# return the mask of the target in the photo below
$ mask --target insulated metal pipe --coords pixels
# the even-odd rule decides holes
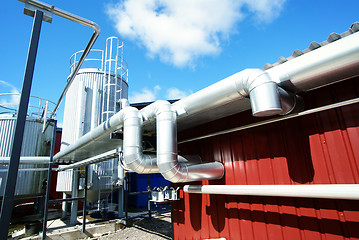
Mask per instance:
[[[121,110],[106,121],[101,124],[91,131],[84,135],[80,138],[77,141],[58,153],[54,156],[54,161],[56,161],[62,157],[63,157],[75,151],[88,144],[97,140],[102,137],[108,135],[121,127],[123,123],[123,116],[124,112],[125,111]]]
[[[157,136],[157,165],[164,178],[174,183],[183,182],[218,179],[222,178],[224,174],[224,167],[222,163],[218,162],[212,162],[189,165],[183,162],[178,162],[177,145],[177,136],[176,117],[176,113],[171,104],[165,101],[158,101],[155,105]]]
[[[77,65],[74,70],[69,77],[66,85],[50,117],[51,119],[55,115],[66,93],[73,81],[75,77],[82,65],[84,61],[100,33],[100,29],[98,25],[91,21],[76,15],[63,10],[51,5],[35,0],[18,0],[31,5],[43,10],[47,11],[64,18],[81,24],[88,27],[93,28],[94,32],[84,50]]]
[[[355,200],[359,200],[359,184],[306,184],[304,185],[184,185],[183,191],[189,193],[212,194],[237,195],[260,196],[292,197],[317,198],[340,199]]]
[[[64,171],[70,169],[78,168],[83,166],[87,166],[93,164],[105,161],[110,159],[117,158],[119,154],[119,151],[116,149],[109,151],[99,155],[86,159],[72,164],[61,166],[58,167],[57,171]]]
[[[132,107],[124,107],[124,128],[123,151],[123,155],[125,162],[126,167],[138,173],[158,173],[159,171],[156,162],[156,155],[142,154],[142,118],[139,112],[136,108]]]
[[[20,164],[49,164],[50,160],[50,157],[40,157],[36,156],[32,157],[25,157],[21,156],[20,159]],[[10,161],[10,157],[0,157],[0,164],[6,165],[9,164]]]
[[[266,71],[279,85],[286,89],[290,89],[297,92],[311,90],[317,88],[355,76],[359,75],[359,32],[357,32],[323,46],[271,68]]]
[[[286,101],[287,97],[282,100],[277,85],[265,71],[258,69],[246,69],[193,94],[178,101],[173,104],[179,119],[188,115],[192,115],[218,108],[232,102],[241,100],[241,99],[250,97],[252,112],[254,116],[269,116],[279,114],[283,112],[281,101]],[[143,109],[142,114],[144,115],[144,119],[149,119],[151,110]],[[233,113],[238,112],[236,109],[232,109]],[[244,110],[249,109],[248,105]]]

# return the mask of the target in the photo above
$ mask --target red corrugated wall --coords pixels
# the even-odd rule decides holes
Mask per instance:
[[[225,176],[222,180],[197,182],[192,184],[346,184],[359,183],[359,103],[339,108],[233,133],[182,144],[179,147],[180,154],[199,154],[204,161],[221,161],[225,166]],[[213,238],[242,239],[359,239],[359,201],[277,197],[262,197],[188,194],[180,191],[181,200],[173,204],[174,239],[209,239]],[[325,105],[359,97],[359,79],[357,78],[302,94],[307,109]],[[254,118],[249,111],[178,133],[180,140],[251,123],[262,119]]]

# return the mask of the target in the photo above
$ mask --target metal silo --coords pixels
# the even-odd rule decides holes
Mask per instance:
[[[45,132],[43,134],[44,120],[51,113],[48,109],[49,104],[55,104],[39,97],[31,97],[28,113],[26,121],[22,146],[21,155],[23,157],[50,156],[50,147],[53,136],[52,135],[54,126],[51,122]],[[19,165],[19,170],[17,178],[17,182],[15,192],[15,199],[31,198],[41,195],[45,192],[44,186],[47,175],[47,171],[48,165],[40,164],[28,164],[24,165]],[[14,136],[16,121],[17,101],[10,102],[9,99],[15,100],[20,94],[0,94],[1,99],[0,104],[0,157],[3,158],[10,157],[13,136]],[[2,197],[4,193],[5,183],[8,165],[0,165],[0,197]]]
[[[123,58],[123,41],[116,37],[111,37],[106,40],[106,50],[91,50],[82,67],[77,74],[66,95],[65,108],[63,123],[63,127],[61,149],[65,148],[72,143],[120,110],[120,99],[127,99],[128,93],[128,74],[127,65]],[[118,171],[117,158],[99,163],[90,165],[89,166],[88,180],[87,184],[88,188],[87,199],[90,203],[96,201],[104,197],[114,190],[114,183],[118,181]],[[68,170],[58,173],[57,190],[68,194],[72,191],[73,175],[78,179],[77,175],[79,170]],[[72,55],[70,62],[72,71],[74,70],[82,51],[80,51]],[[80,176],[79,181],[80,189],[83,184],[83,180]],[[73,159],[74,162],[79,161],[84,159]]]

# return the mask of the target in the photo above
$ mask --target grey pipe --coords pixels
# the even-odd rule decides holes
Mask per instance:
[[[296,102],[294,96],[287,93],[283,90],[279,90],[277,84],[273,81],[268,73],[259,69],[246,69],[195,93],[176,102],[173,105],[176,110],[179,119],[192,115],[218,108],[230,103],[249,97],[252,109],[253,116],[270,116],[278,114],[287,113],[294,108],[293,104]],[[149,109],[144,109],[143,114],[145,119],[149,119],[151,110]],[[250,108],[249,104],[248,107],[244,106],[244,109],[237,110],[233,109],[232,114],[241,110],[246,110]]]
[[[142,152],[142,117],[137,109],[133,107],[126,107],[123,109],[124,113],[124,129],[123,150],[123,154],[124,160],[126,167],[138,173],[158,173],[159,171],[156,162],[156,155],[144,154]]]
[[[175,183],[180,182],[186,182],[204,180],[221,179],[224,174],[224,167],[222,163],[218,162],[213,162],[190,165],[186,163],[178,161],[177,144],[176,113],[171,104],[165,101],[158,101],[154,104],[156,116],[157,138],[157,163],[159,170],[165,179]]]
[[[254,196],[265,196],[288,197],[317,198],[338,199],[355,200],[359,200],[359,184],[304,184],[300,185],[184,185],[183,191],[188,193],[211,194],[237,195]]]
[[[297,100],[290,92],[283,91],[283,89],[294,91],[306,91],[354,76],[359,75],[359,33],[355,33],[350,35],[279,65],[265,71],[254,69],[244,70],[178,101],[172,105],[177,114],[177,123],[190,122],[191,126],[211,120],[217,119],[249,109],[251,103],[254,116],[265,116],[278,113],[286,114],[293,110]],[[98,136],[102,136],[113,131],[116,127],[109,129],[106,124],[94,129],[94,133],[87,134],[74,144],[59,153],[54,157],[57,159],[68,154],[92,141],[91,135]],[[155,104],[151,104],[140,111],[143,117],[143,123],[146,130],[154,128],[152,124],[155,118]],[[123,124],[115,120],[118,128]],[[112,122],[113,117],[109,120]]]
[[[317,88],[352,77],[359,75],[359,31],[329,44],[318,48],[267,70],[266,71],[271,77],[275,81],[281,86],[286,89],[290,89],[297,92],[304,91],[308,91]]]
[[[81,24],[88,27],[93,28],[94,32],[84,50],[77,65],[74,70],[69,77],[66,85],[50,117],[51,119],[55,115],[66,93],[73,81],[75,77],[82,65],[84,61],[100,33],[100,29],[98,25],[91,21],[71,13],[65,11],[48,4],[35,0],[18,0],[22,2],[29,4],[41,9],[47,11],[64,18]]]
[[[49,164],[50,158],[51,157],[45,157],[33,156],[27,157],[21,156],[20,159],[20,164]],[[0,164],[6,165],[9,164],[10,160],[10,157],[0,157]]]
[[[87,166],[93,164],[109,160],[114,158],[118,158],[119,154],[118,148],[113,150],[109,151],[99,155],[86,159],[72,164],[60,166],[58,167],[57,171],[64,171],[70,169],[79,168],[83,166]]]
[[[54,156],[54,160],[55,162],[61,158],[78,150],[90,143],[95,142],[100,138],[110,134],[121,127],[123,123],[123,116],[124,112],[122,109],[121,111],[112,116],[111,118],[101,124],[91,131],[84,135],[80,138],[74,143],[62,150]]]
[[[159,172],[168,180],[172,182],[186,182],[202,180],[217,179],[221,178],[224,174],[224,168],[222,163],[216,162],[195,164],[181,156],[177,156],[177,140],[176,113],[173,109],[171,104],[166,101],[156,101],[147,108],[147,117],[156,118],[157,128],[157,155],[148,155],[142,153],[142,116],[136,108],[128,107],[124,108],[124,128],[123,155],[125,164],[129,169],[138,173],[148,173]]]

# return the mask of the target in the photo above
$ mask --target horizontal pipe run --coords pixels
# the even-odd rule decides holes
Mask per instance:
[[[326,45],[318,48],[295,58],[266,70],[266,71],[279,85],[285,89],[297,92],[302,91],[307,91],[322,87],[335,82],[359,75],[359,32],[357,32]]]
[[[85,59],[89,53],[100,33],[100,29],[98,25],[92,21],[86,19],[53,6],[36,0],[18,0],[31,5],[59,16],[69,20],[83,25],[92,28],[94,32],[84,50],[81,56],[77,65],[74,70],[71,74],[63,91],[50,117],[51,119],[55,115],[66,93],[73,81],[75,77],[82,65]],[[45,130],[48,126],[47,124]]]
[[[49,164],[50,160],[50,157],[40,157],[36,156],[32,157],[31,156],[29,157],[20,157],[20,164]],[[0,164],[4,165],[8,165],[10,161],[10,157],[0,157]]]
[[[133,192],[127,193],[130,195],[136,195],[147,194],[151,192],[152,191],[143,191],[139,192]]]
[[[17,170],[20,172],[45,172],[49,170],[48,168],[21,168]],[[0,169],[0,172],[8,172],[8,169]],[[53,168],[52,171],[57,171],[57,168]]]
[[[208,138],[217,136],[231,133],[260,126],[294,118],[303,116],[319,112],[328,110],[353,104],[358,103],[359,103],[359,98],[355,98],[355,99],[348,100],[337,103],[332,104],[308,110],[301,112],[283,116],[267,120],[254,123],[242,126],[221,131],[196,137],[194,138],[188,139],[178,142],[178,144],[181,144],[191,142]]]
[[[112,116],[112,117],[86,134],[84,135],[74,143],[62,150],[54,156],[54,162],[55,162],[61,158],[85,146],[91,142],[95,141],[102,137],[106,136],[110,136],[110,134],[121,127],[123,123],[123,116],[124,112],[122,109],[121,111]]]
[[[318,198],[335,199],[359,200],[359,184],[313,184],[309,185],[184,185],[183,191],[189,193],[212,194],[235,195],[258,196],[288,197]]]
[[[86,159],[73,164],[63,166],[59,166],[57,170],[58,171],[64,171],[70,169],[78,168],[80,167],[89,165],[101,162],[115,158],[117,158],[119,154],[119,151],[116,149],[109,151],[99,155]]]
[[[51,12],[54,14],[64,18],[81,24],[85,26],[90,27],[94,29],[99,31],[99,27],[95,23],[91,21],[76,15],[55,7],[52,5],[35,0],[19,0],[20,2],[27,3],[31,5],[41,9],[45,11]]]
[[[78,200],[82,201],[86,198],[83,197],[77,197],[73,198],[69,198],[59,199],[49,200],[49,203],[63,202],[74,201],[80,201]]]

